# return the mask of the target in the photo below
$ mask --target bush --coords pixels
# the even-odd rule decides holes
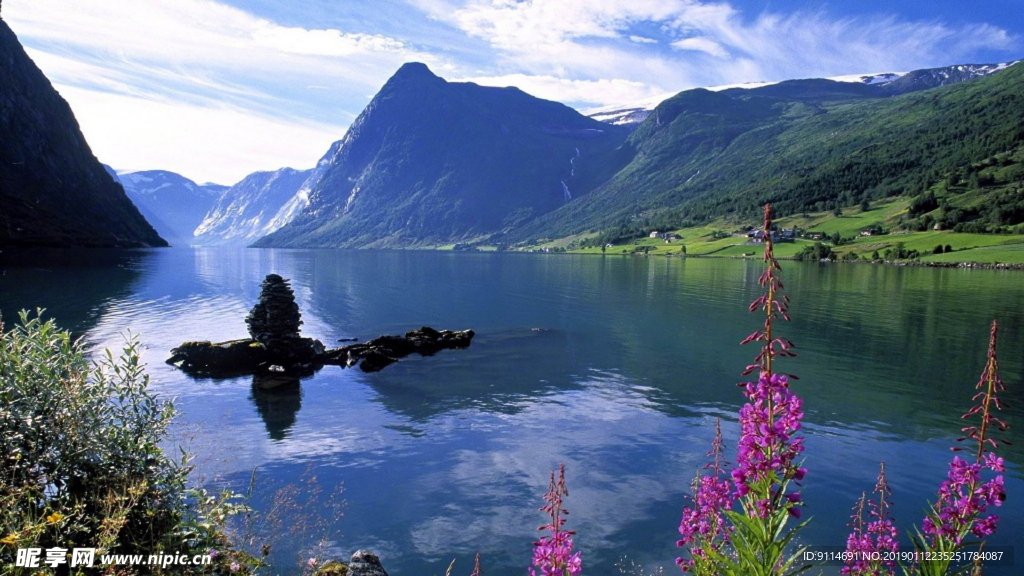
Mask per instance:
[[[43,321],[37,316],[20,313],[20,324],[5,332],[0,324],[0,510],[0,564],[13,566],[18,548],[95,548],[97,554],[204,554],[214,547],[223,548],[227,541],[217,521],[235,510],[223,499],[197,503],[194,497],[201,492],[187,490],[187,459],[174,463],[159,447],[174,413],[172,403],[160,401],[149,389],[149,380],[139,359],[140,343],[130,336],[118,357],[108,350],[96,363],[86,360],[83,344],[58,328],[52,320]]]
[[[26,544],[44,547],[100,547],[126,553],[150,553],[178,523],[187,470],[167,459],[158,445],[174,412],[171,404],[159,402],[148,390],[148,379],[140,365],[137,339],[130,339],[117,359],[110,353],[93,365],[85,360],[81,343],[72,340],[68,332],[58,330],[52,320],[44,322],[23,312],[20,325],[3,334],[0,344],[0,452],[4,457],[2,529],[8,534],[28,536]]]
[[[830,247],[825,245],[820,242],[816,242],[811,246],[807,246],[800,252],[795,255],[794,258],[799,261],[808,260],[815,261],[813,260],[836,259],[836,256]]]

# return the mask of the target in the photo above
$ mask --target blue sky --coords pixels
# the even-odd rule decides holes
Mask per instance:
[[[167,169],[197,180],[231,184],[252,171],[311,167],[351,123],[384,82],[405,61],[423,61],[445,79],[500,86],[515,85],[536,96],[556,100],[581,109],[640,101],[700,86],[918,69],[949,64],[1000,62],[1024,57],[1024,13],[1018,0],[952,1],[867,0],[825,3],[778,0],[708,2],[697,0],[334,0],[6,0],[2,13],[36,62],[71,105],[96,156],[120,170]]]

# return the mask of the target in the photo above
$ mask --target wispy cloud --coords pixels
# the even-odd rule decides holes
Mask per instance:
[[[275,118],[255,113],[244,108],[177,103],[115,93],[108,93],[69,86],[58,86],[59,93],[70,103],[94,153],[102,161],[128,171],[160,168],[182,174],[199,182],[210,181],[230,185],[256,169],[275,169],[286,166],[301,168],[311,167],[332,142],[344,134],[345,127]],[[253,166],[253,158],[259,159],[259,165]]]
[[[49,78],[71,103],[97,156],[119,168],[166,168],[198,180],[233,181],[256,169],[312,165],[330,142],[338,138],[388,77],[405,61],[421,61],[446,78],[500,86],[513,85],[538,96],[581,107],[629,103],[692,87],[918,68],[979,60],[979,54],[1016,57],[1023,44],[1009,27],[955,19],[921,21],[895,15],[816,11],[750,13],[731,3],[692,0],[396,0],[380,5],[358,0],[327,12],[322,6],[251,3],[251,10],[271,10],[258,15],[226,4],[250,7],[239,0],[6,0],[3,15]]]
[[[460,78],[454,80],[472,82],[482,85],[503,87],[514,86],[534,96],[561,102],[585,102],[593,100],[597,94],[603,100],[611,102],[630,102],[658,94],[658,92],[643,82],[618,79],[577,80],[548,75],[509,74],[501,76],[488,76]]]
[[[232,182],[257,169],[312,165],[332,141],[339,139],[373,92],[405,61],[418,60],[446,68],[444,60],[401,40],[371,31],[287,27],[211,0],[177,0],[173,2],[139,2],[132,0],[13,0],[4,5],[4,15],[40,67],[71,104],[96,155],[119,168],[162,168],[181,171],[193,179]],[[254,165],[252,158],[260,158],[264,164]]]
[[[469,35],[486,40],[498,52],[503,65],[520,68],[519,73],[583,80],[600,79],[642,84],[653,91],[676,90],[694,86],[833,75],[869,70],[902,70],[954,63],[974,57],[980,50],[1019,50],[1021,42],[1007,31],[992,24],[951,24],[934,21],[912,21],[889,15],[848,17],[821,11],[748,14],[727,3],[702,2],[694,0],[638,0],[627,3],[611,0],[529,0],[518,2],[466,0],[443,3],[433,0],[420,6]],[[590,104],[602,104],[602,97],[595,92],[586,102]]]
[[[719,58],[725,58],[729,56],[729,52],[717,42],[706,37],[690,37],[671,42],[672,47],[679,50],[689,50],[701,52]]]

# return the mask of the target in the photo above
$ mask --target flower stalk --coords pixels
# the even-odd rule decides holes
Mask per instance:
[[[759,373],[756,382],[741,382],[747,401],[739,411],[740,431],[736,464],[730,474],[733,488],[730,495],[727,481],[719,477],[721,437],[718,432],[710,454],[715,457],[714,475],[698,476],[694,482],[693,506],[684,509],[678,546],[689,548],[689,558],[677,560],[682,570],[702,574],[720,574],[774,576],[802,571],[804,567],[794,567],[801,551],[787,555],[787,548],[803,524],[786,530],[788,519],[800,517],[802,499],[799,492],[789,490],[790,483],[802,481],[807,471],[795,461],[803,451],[803,439],[798,436],[803,416],[802,400],[789,389],[789,380],[797,377],[776,372],[774,358],[795,356],[792,342],[775,334],[773,330],[776,319],[789,320],[789,300],[780,277],[781,269],[774,255],[772,237],[772,208],[769,203],[764,209],[763,236],[765,269],[757,281],[765,292],[749,305],[749,312],[761,311],[764,315],[764,324],[740,343],[761,342],[761,349],[742,374]],[[731,504],[734,500],[739,502],[739,511]]]
[[[537,529],[550,531],[551,535],[540,538],[534,545],[532,565],[540,571],[536,573],[532,567],[529,571],[530,576],[578,576],[582,571],[581,552],[572,552],[574,531],[562,530],[568,510],[563,507],[563,498],[569,495],[565,482],[565,464],[560,464],[557,478],[552,470],[548,490],[544,496],[545,505],[539,509],[547,513],[550,519],[549,523]]]
[[[881,463],[878,479],[874,489],[877,499],[867,503],[867,495],[863,494],[854,508],[851,525],[853,529],[847,540],[848,559],[845,566],[841,569],[841,574],[852,576],[893,576],[896,563],[892,560],[899,551],[898,533],[889,514],[891,507],[891,492],[886,479],[885,464]],[[869,520],[865,522],[864,516],[865,508],[869,509]]]
[[[974,440],[974,463],[955,456],[950,464],[946,479],[940,486],[937,500],[931,507],[914,539],[915,548],[925,552],[946,552],[962,550],[976,543],[966,541],[968,537],[984,538],[995,532],[999,518],[996,514],[986,514],[991,507],[1001,506],[1006,497],[1004,479],[1001,473],[984,481],[981,474],[986,470],[997,473],[1006,471],[1004,459],[997,456],[993,450],[1001,443],[1010,443],[992,436],[993,431],[1006,431],[1009,426],[995,415],[994,410],[1000,410],[1006,406],[996,395],[1005,389],[999,374],[996,354],[998,323],[992,321],[986,364],[976,387],[980,391],[971,399],[978,403],[961,417],[967,419],[978,416],[981,423],[964,427],[965,436],[957,438],[958,442]],[[947,560],[924,561],[910,569],[923,576],[947,575],[952,563]],[[952,451],[964,451],[963,447],[955,446]]]

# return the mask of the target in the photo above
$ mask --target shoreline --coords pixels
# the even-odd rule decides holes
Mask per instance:
[[[887,265],[901,267],[956,268],[963,269],[1024,271],[1024,263],[980,262],[972,261],[950,262],[937,262],[913,260],[873,260],[860,259],[856,260],[822,260],[818,263],[866,264]],[[745,260],[759,260],[760,256],[718,256],[711,254],[704,255],[658,254],[629,253],[623,254],[606,254],[587,252],[562,252],[560,254],[575,255],[625,257],[656,257],[681,258],[720,259]],[[801,261],[794,258],[779,257],[778,260],[796,262]],[[536,252],[522,251],[526,253],[536,254]],[[549,254],[557,254],[560,252],[552,252]]]

